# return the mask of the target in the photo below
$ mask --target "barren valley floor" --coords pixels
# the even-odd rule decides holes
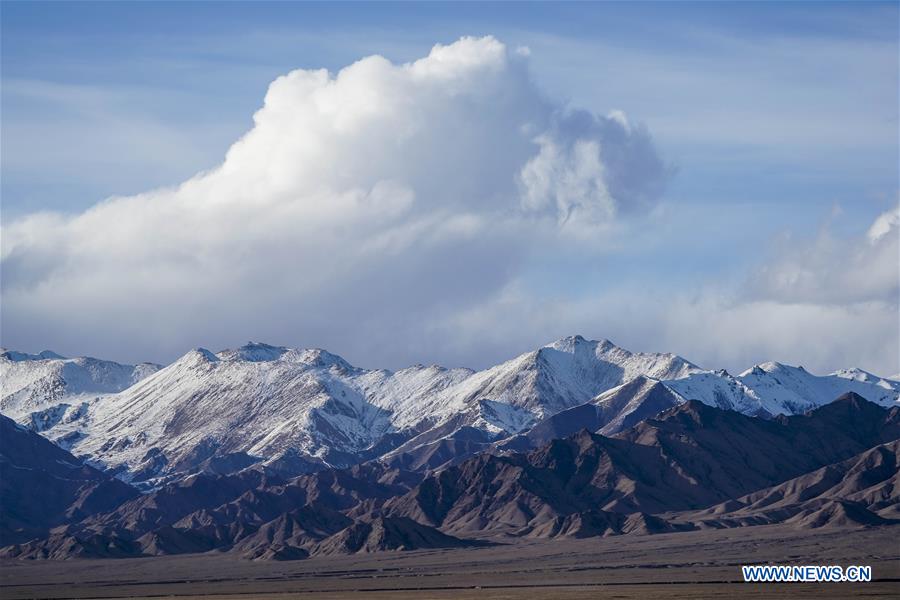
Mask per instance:
[[[801,531],[775,526],[643,536],[623,536],[574,540],[532,541],[514,540],[507,544],[484,548],[398,552],[312,559],[292,562],[253,562],[222,554],[212,554],[112,560],[30,561],[3,560],[0,564],[3,600],[30,598],[144,598],[163,597],[217,599],[233,598],[302,599],[466,598],[506,599],[681,598],[900,597],[900,527]],[[792,564],[872,565],[874,582],[863,584],[750,584],[741,582],[741,564]]]

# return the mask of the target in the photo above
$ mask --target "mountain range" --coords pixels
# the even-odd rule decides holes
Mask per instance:
[[[0,556],[26,558],[123,557],[222,551],[255,560],[294,560],[323,555],[512,543],[517,539],[647,534],[762,525],[810,528],[891,526],[900,523],[898,443],[900,436],[900,384],[853,368],[818,377],[801,368],[766,362],[737,375],[703,369],[676,355],[629,352],[607,341],[589,341],[575,335],[482,371],[419,365],[398,371],[360,369],[324,350],[287,348],[255,343],[216,353],[197,348],[166,367],[148,363],[132,366],[94,359],[3,351],[0,432]]]
[[[373,461],[346,469],[326,469],[289,479],[255,468],[228,475],[200,473],[141,494],[108,474],[94,470],[40,436],[3,418],[3,514],[19,518],[2,529],[0,556],[26,558],[123,557],[222,551],[250,559],[293,560],[320,555],[514,543],[516,539],[632,535],[776,524],[802,528],[891,526],[899,524],[898,467],[900,408],[886,409],[851,393],[806,414],[763,419],[688,401],[610,437],[584,430],[526,452],[482,453],[430,474],[408,471]],[[42,486],[57,485],[56,502],[76,509],[19,511]],[[48,455],[65,470],[35,476]],[[105,485],[112,491],[104,502],[84,502]]]
[[[851,391],[885,408],[897,404],[900,384],[853,368],[818,377],[803,369],[772,362],[754,366],[739,375],[705,370],[674,354],[629,352],[608,341],[591,341],[573,335],[483,371],[419,365],[397,371],[360,369],[326,350],[286,348],[257,343],[215,353],[197,348],[164,368],[147,362],[134,366],[88,358],[67,359],[49,351],[34,355],[11,351],[0,353],[0,412],[45,436],[93,465],[146,490],[202,472],[228,474],[256,465],[289,477],[328,468],[344,468],[376,458],[399,468],[427,471],[452,465],[480,451],[521,450],[574,432],[581,427],[611,435],[688,400],[763,418],[804,413]]]

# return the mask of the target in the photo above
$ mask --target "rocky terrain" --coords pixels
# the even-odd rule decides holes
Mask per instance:
[[[419,365],[398,371],[360,369],[326,350],[285,348],[256,343],[216,353],[197,348],[165,368],[149,364],[130,366],[89,358],[66,359],[48,351],[35,355],[7,351],[0,354],[0,411],[102,469],[145,491],[200,473],[229,474],[254,466],[289,477],[331,468],[346,468],[375,458],[399,469],[427,472],[455,464],[475,454],[494,448],[525,450],[571,434],[583,427],[611,436],[688,399],[753,416],[802,414],[850,391],[886,408],[898,404],[900,384],[852,368],[821,377],[778,363],[760,364],[735,377],[724,371],[707,371],[673,354],[629,352],[608,341],[590,341],[574,335],[482,371]]]
[[[375,460],[345,469],[326,469],[291,478],[258,465],[234,474],[199,473],[141,494],[120,481],[83,465],[72,455],[6,419],[3,423],[16,434],[3,437],[4,508],[23,506],[44,480],[34,478],[44,457],[83,470],[89,482],[60,497],[73,504],[45,512],[46,521],[4,525],[2,557],[21,558],[124,557],[224,552],[248,559],[296,560],[335,554],[491,545],[521,539],[554,539],[656,534],[776,524],[799,529],[888,526],[900,523],[895,485],[898,476],[897,445],[900,434],[900,408],[886,409],[851,392],[809,413],[764,419],[712,407],[697,401],[683,402],[610,437],[586,429],[521,452],[498,446],[433,472],[409,470]],[[113,486],[106,505],[83,502],[98,485]],[[38,444],[41,454],[26,450]]]

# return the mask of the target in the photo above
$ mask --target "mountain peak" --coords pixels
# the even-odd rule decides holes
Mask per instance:
[[[767,361],[765,362],[759,363],[740,373],[739,377],[758,376],[763,376],[786,371],[794,368],[775,361]]]
[[[220,358],[226,360],[240,360],[250,362],[265,362],[277,360],[287,353],[288,349],[284,347],[275,346],[263,343],[251,341],[239,348],[220,351],[217,355]]]
[[[49,350],[44,350],[36,354],[31,354],[3,348],[4,349],[0,349],[0,356],[9,360],[17,362],[26,361],[51,360],[64,360],[66,357]]]
[[[760,369],[768,373],[784,370],[786,365],[776,361],[767,361],[758,365],[757,365]]]
[[[856,392],[851,391],[841,395],[833,401],[829,403],[817,408],[810,412],[823,414],[839,412],[858,412],[864,410],[871,410],[875,409],[880,410],[885,410],[876,404],[871,402]]]
[[[264,343],[251,341],[244,345],[234,349],[228,349],[220,351],[216,355],[219,359],[230,361],[255,362],[273,362],[280,361],[303,364],[313,367],[320,367],[329,368],[333,366],[349,370],[354,368],[341,357],[320,348],[308,348],[298,349],[282,346],[277,346]]]
[[[731,411],[724,411],[710,406],[698,400],[686,400],[686,401],[663,412],[656,416],[652,421],[680,422],[683,423],[687,420],[702,426],[706,426],[714,419],[721,415],[727,415]],[[736,415],[739,413],[732,413]]]
[[[538,352],[547,348],[570,353],[575,351],[576,347],[586,344],[590,344],[595,342],[590,342],[580,335],[574,335],[562,338],[548,344],[538,350]]]
[[[545,345],[544,348],[549,348],[565,352],[573,352],[576,348],[583,347],[593,347],[600,348],[605,350],[613,348],[618,348],[618,346],[607,339],[595,340],[590,340],[580,335],[576,334],[565,337]]]
[[[851,367],[853,368],[841,369],[833,373],[834,376],[845,379],[849,379],[862,382],[873,383],[877,383],[883,379],[871,373],[857,367]]]
[[[329,367],[336,366],[348,370],[354,369],[353,366],[340,356],[329,352],[320,348],[308,348],[310,349],[297,350],[292,353],[297,362],[305,363],[315,367]]]
[[[210,363],[219,362],[219,357],[208,349],[202,347],[198,347],[193,349],[181,357],[176,363]]]

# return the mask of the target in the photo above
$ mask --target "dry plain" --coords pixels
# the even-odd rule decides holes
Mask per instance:
[[[803,531],[771,526],[645,536],[623,536],[574,540],[517,541],[486,548],[400,552],[321,558],[290,562],[240,560],[226,553],[113,560],[28,561],[5,560],[0,565],[3,600],[30,598],[194,598],[208,600],[232,598],[309,599],[460,598],[512,599],[663,598],[895,598],[900,597],[900,527]],[[862,584],[751,584],[740,582],[740,564],[783,564],[872,565],[875,582]]]

